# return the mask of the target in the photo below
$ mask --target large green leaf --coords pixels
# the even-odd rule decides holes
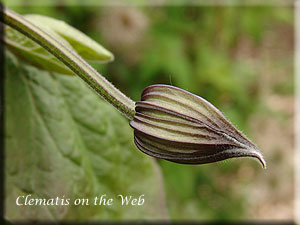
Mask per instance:
[[[133,143],[132,131],[127,122],[113,107],[101,99],[78,78],[74,76],[64,76],[40,70],[24,64],[8,53],[6,59],[5,103],[6,127],[6,169],[6,178],[5,183],[6,193],[5,206],[6,218],[10,220],[74,220],[79,221],[145,219],[162,219],[167,218],[160,170],[153,160],[136,149]],[[29,195],[34,198],[54,198],[58,197],[71,198],[71,204],[67,206],[16,206],[16,199],[19,195]],[[77,198],[92,198],[103,194],[114,199],[114,204],[110,206],[73,206],[72,201]],[[120,199],[116,196],[120,194],[137,197],[144,194],[145,202],[143,206],[121,206]]]

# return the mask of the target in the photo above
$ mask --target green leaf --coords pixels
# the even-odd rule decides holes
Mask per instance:
[[[105,63],[113,60],[113,56],[110,52],[81,32],[73,28],[62,21],[61,21],[44,16],[36,15],[26,15],[26,19],[30,21],[37,26],[67,47],[71,49],[85,59]],[[24,35],[8,26],[5,26],[5,42],[9,50],[24,61],[36,67],[47,71],[70,75],[74,75],[74,73],[58,59],[42,47]]]
[[[116,221],[132,219],[163,219],[167,218],[160,170],[153,160],[136,149],[133,143],[133,133],[125,119],[109,104],[103,101],[78,78],[74,76],[64,76],[40,70],[19,61],[12,54],[7,54],[6,61],[5,101],[6,129],[6,141],[5,188],[6,192],[5,207],[6,218],[11,221],[32,219],[36,220],[59,221],[72,220],[81,221],[112,220]],[[32,198],[70,198],[70,205],[38,206],[16,206],[16,199],[19,195],[28,195]],[[144,194],[145,202],[143,206],[121,206],[120,199],[116,196],[120,194],[138,197]],[[100,196],[104,194],[114,199],[114,204],[110,206],[93,206],[92,201],[95,196]],[[78,198],[87,198],[91,201],[89,206],[75,206],[72,202]]]
[[[59,60],[54,56],[35,42],[28,38],[24,35],[8,26],[5,26],[5,42],[9,50],[24,61],[41,69],[49,71],[63,74],[74,75],[74,73]],[[67,46],[71,48],[71,46],[61,37],[54,32],[49,29],[47,30],[58,40],[63,43]],[[48,28],[43,28],[46,29]]]
[[[87,60],[97,61],[102,62],[108,62],[113,60],[114,58],[113,54],[96,42],[80,31],[72,27],[63,21],[52,18],[45,16],[31,14],[33,15],[25,15],[25,18],[35,23],[37,22],[48,26],[54,31],[67,40],[71,45],[78,53],[82,57]]]

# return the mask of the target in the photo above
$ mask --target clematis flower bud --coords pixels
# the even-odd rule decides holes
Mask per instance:
[[[253,157],[259,160],[264,169],[266,164],[262,154],[252,142],[248,139],[230,123],[219,110],[206,100],[189,92],[173,86],[165,85],[153,85],[148,87],[142,92],[141,101],[136,102],[136,113],[130,125],[134,130],[134,140],[137,147],[143,152],[151,156],[183,164],[202,164],[215,162],[236,157]]]

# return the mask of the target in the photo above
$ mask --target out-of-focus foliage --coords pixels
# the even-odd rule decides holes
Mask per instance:
[[[127,43],[121,42],[117,44],[113,43],[109,46],[116,56],[116,62],[107,66],[105,74],[119,87],[135,100],[139,100],[141,91],[148,85],[158,83],[171,84],[185,89],[201,96],[210,101],[223,111],[237,127],[249,134],[248,120],[251,115],[265,109],[264,102],[261,98],[261,91],[259,87],[262,80],[261,65],[253,62],[252,58],[260,57],[265,37],[271,30],[281,26],[293,27],[293,18],[292,9],[284,8],[250,7],[159,7],[151,8],[147,7],[136,10],[143,13],[147,29],[142,38],[133,45],[129,45],[128,49],[117,47]],[[242,170],[245,165],[250,165],[254,169],[253,173],[261,173],[260,168],[250,160],[232,160],[216,164],[196,166],[186,166],[160,161],[164,176],[167,196],[167,201],[172,219],[243,219],[248,202],[247,191],[252,180],[237,179],[237,173]],[[133,34],[136,24],[127,21],[135,21],[135,14],[125,8],[121,13],[111,8],[99,9],[100,31],[105,30],[123,36],[113,27],[107,27],[102,21],[111,12],[116,20],[125,20],[129,31]],[[293,88],[289,85],[277,89],[293,93]],[[93,30],[99,27],[97,22],[92,21]],[[285,55],[282,62],[288,64],[292,58],[288,58],[284,61]],[[293,81],[292,76],[288,75],[288,82]],[[102,43],[106,43],[104,35]],[[286,85],[285,81],[280,85]],[[255,175],[251,178],[255,181]]]
[[[261,100],[260,85],[262,80],[261,66],[248,59],[259,57],[262,50],[265,36],[276,26],[293,27],[292,9],[287,8],[247,7],[164,7],[160,8],[142,8],[148,28],[144,36],[144,42],[140,46],[132,45],[125,51],[116,44],[109,46],[117,56],[115,63],[108,65],[106,73],[113,82],[135,100],[139,100],[141,91],[148,85],[157,83],[172,84],[204,97],[223,111],[237,127],[249,134],[248,118],[255,113],[265,109],[265,103]],[[164,176],[168,203],[172,219],[242,219],[246,210],[248,200],[246,192],[249,187],[251,180],[237,181],[235,175],[248,163],[254,168],[255,173],[260,173],[259,168],[250,161],[233,160],[210,165],[192,166],[185,166],[174,164],[164,161],[160,161]],[[283,82],[278,90],[293,93],[293,88]],[[126,15],[126,7],[121,14],[123,19],[134,20],[134,13]],[[100,10],[102,14],[116,13],[114,9],[109,8]],[[114,28],[105,27],[110,31],[116,33]],[[288,83],[294,79],[289,75]],[[99,16],[99,24],[104,17]],[[100,30],[106,25],[102,23]],[[290,63],[285,61],[283,56],[283,63]],[[116,21],[119,15],[115,14]],[[95,28],[99,27],[93,23]],[[132,33],[133,28],[129,27]]]
[[[292,54],[285,56],[286,50],[277,49],[276,45],[269,45],[273,39],[288,43],[293,25],[293,9],[288,7],[144,7],[137,8],[119,7],[68,7],[62,6],[50,7],[32,7],[15,8],[19,13],[39,13],[64,20],[105,46],[115,54],[115,61],[107,65],[92,64],[120,89],[135,100],[139,100],[141,92],[146,86],[157,83],[172,84],[204,97],[216,106],[239,128],[252,138],[254,134],[249,132],[251,115],[262,114],[286,122],[286,116],[272,112],[268,108],[265,101],[265,89],[272,93],[287,96],[293,95],[293,91],[292,62]],[[258,175],[263,173],[258,165],[250,160],[245,159],[221,162],[216,164],[195,166],[187,165],[180,165],[164,161],[158,161],[163,171],[167,202],[171,218],[176,219],[217,219],[242,219],[249,210],[251,200],[248,193],[257,187],[255,181]],[[268,62],[273,74],[284,68],[288,68],[285,76],[271,87],[264,85],[275,79],[269,76],[270,71],[264,71],[265,65],[261,62]],[[287,47],[294,45],[291,40]],[[261,180],[267,180],[264,176]],[[281,34],[283,39],[278,38]]]

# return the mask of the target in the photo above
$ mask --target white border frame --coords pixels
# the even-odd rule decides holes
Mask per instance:
[[[295,29],[295,45],[294,49],[295,53],[294,55],[295,81],[295,109],[294,136],[295,140],[294,141],[295,156],[294,165],[294,180],[295,184],[294,209],[294,218],[296,223],[300,225],[300,138],[299,140],[300,134],[300,0],[297,0],[294,5],[294,9],[295,23],[294,25]]]

